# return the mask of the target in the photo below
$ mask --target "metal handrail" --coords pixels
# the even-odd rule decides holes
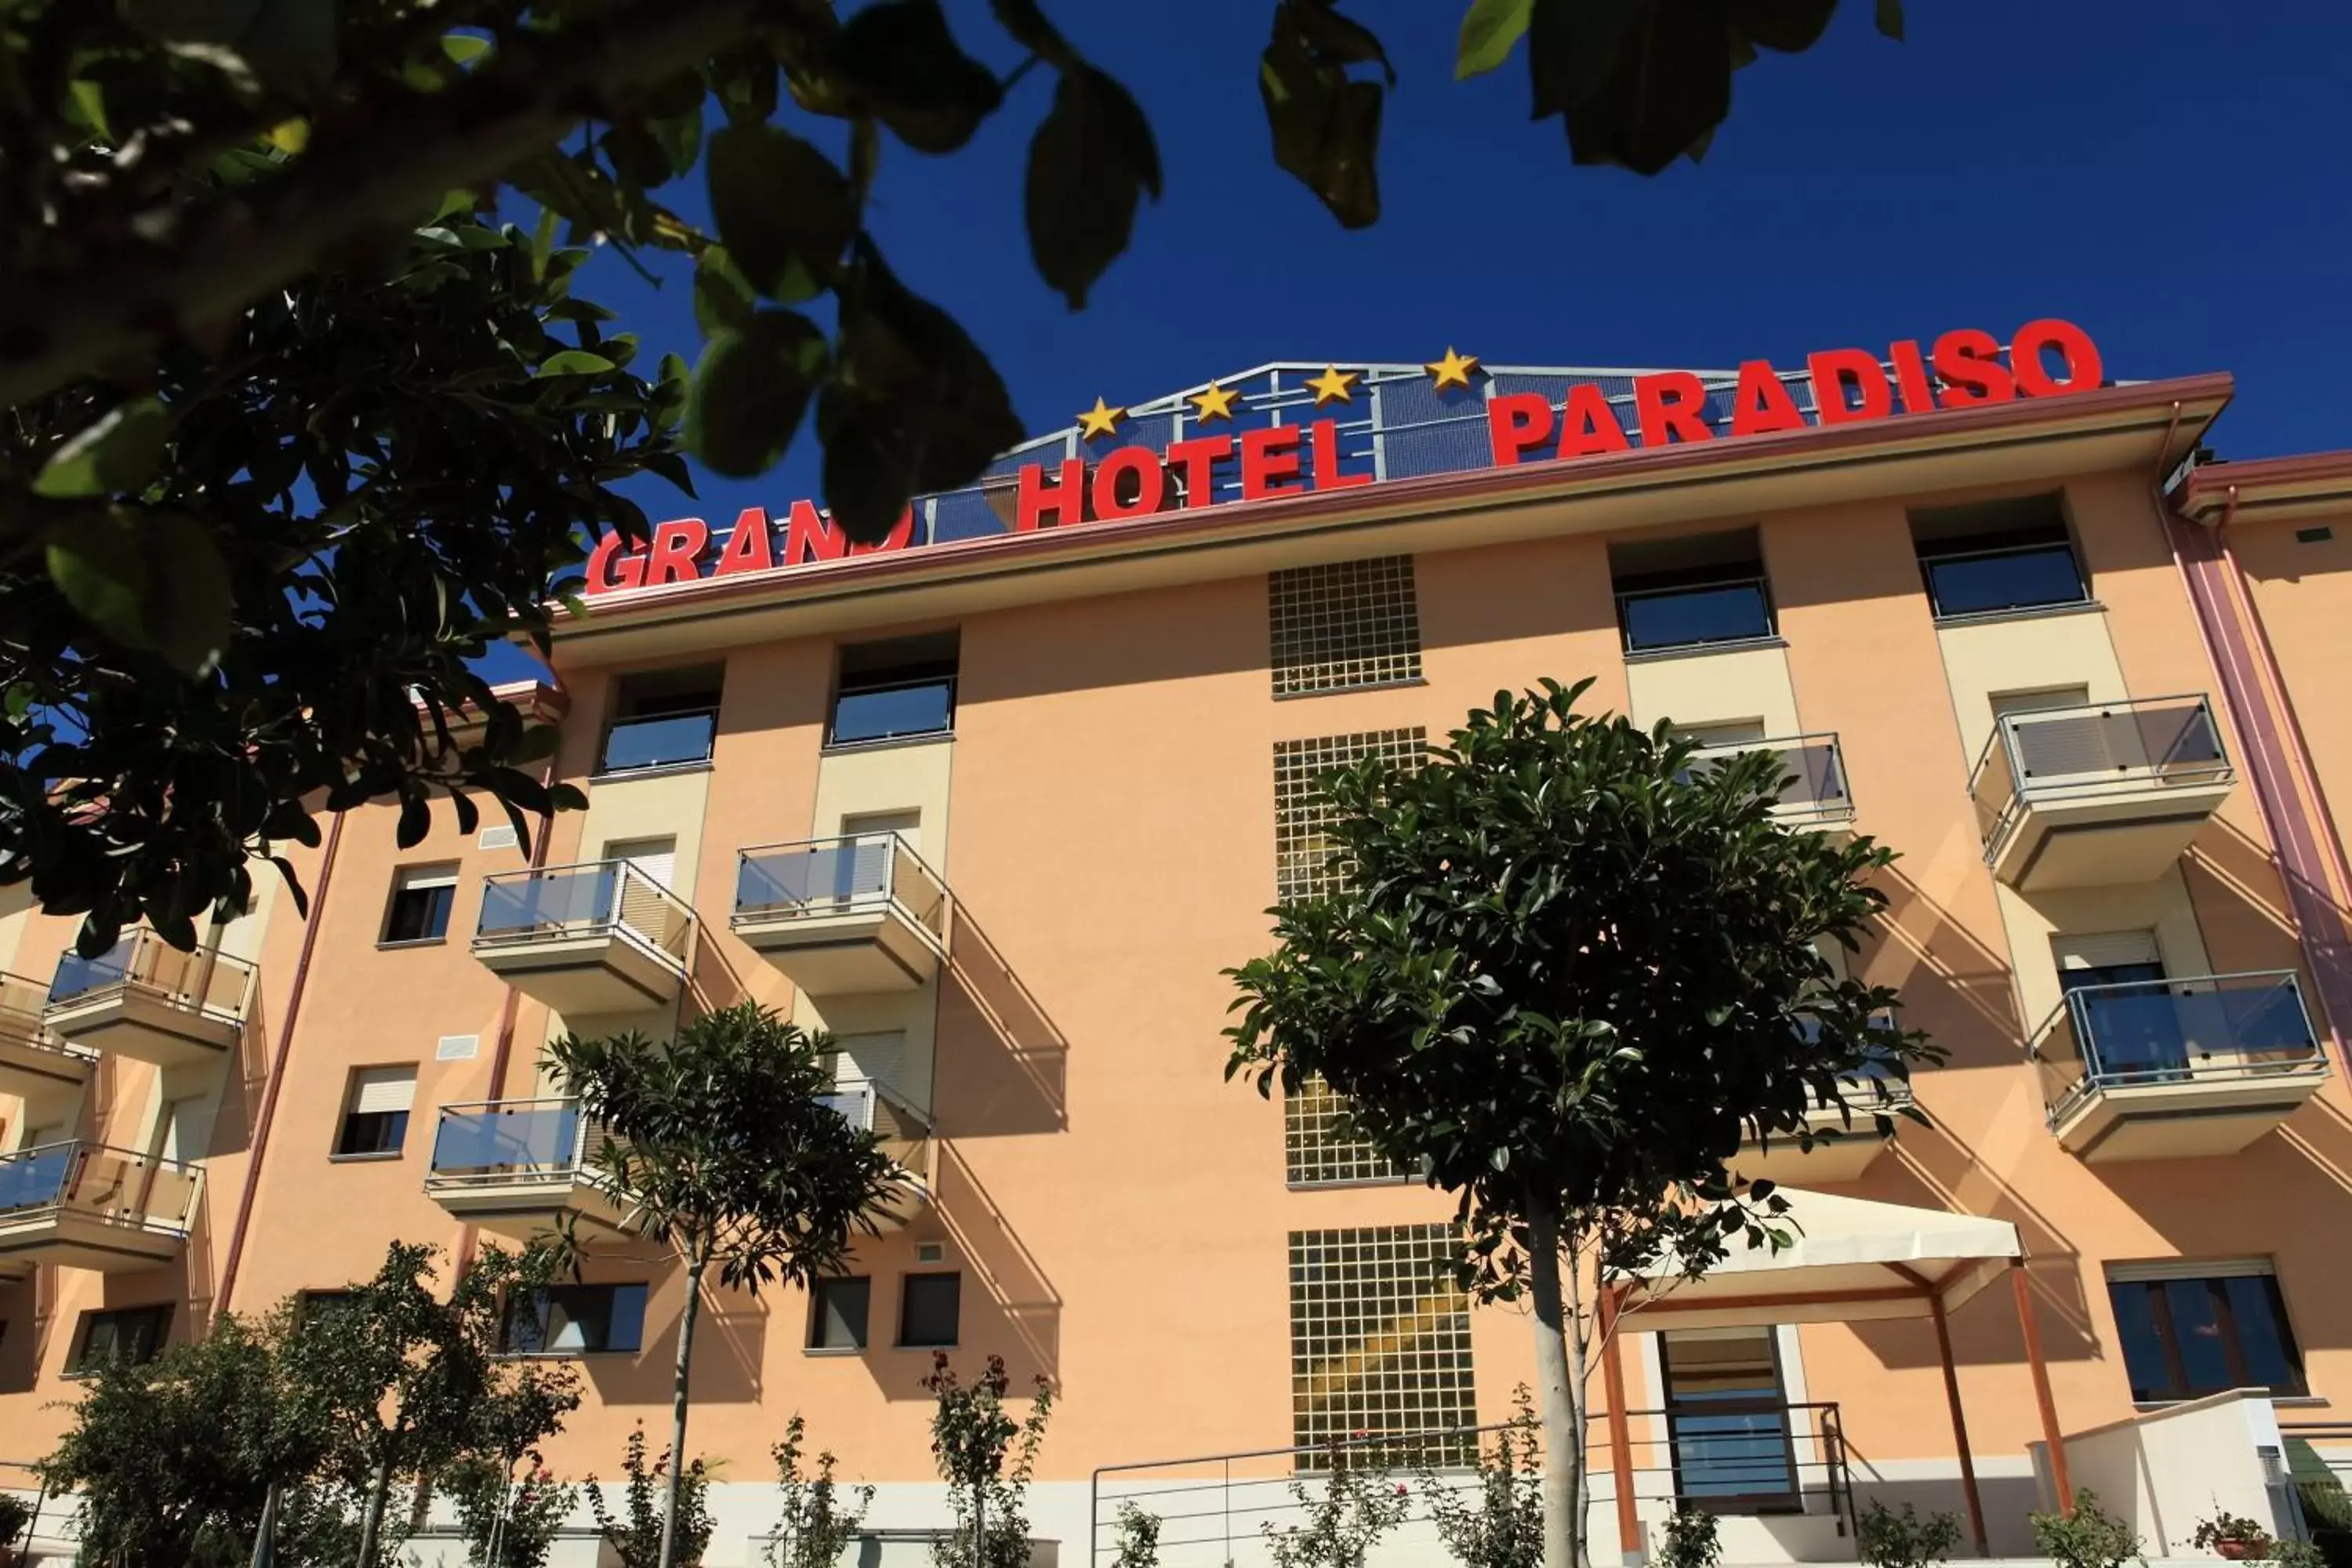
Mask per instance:
[[[740,850],[732,928],[767,921],[887,908],[895,909],[934,946],[944,950],[950,895],[945,880],[898,831],[886,831],[753,846]],[[793,889],[768,878],[776,898],[749,900],[748,881],[759,861],[803,858],[814,864],[828,853],[841,858],[829,887]],[[857,873],[857,849],[887,846],[874,862],[880,875],[872,886],[851,885]],[[901,861],[919,884],[910,889],[899,881]],[[838,874],[841,867],[848,868],[848,878]]]
[[[250,997],[256,965],[207,946],[185,953],[169,944],[153,930],[142,927],[124,934],[107,953],[89,960],[69,952],[61,957],[45,994],[44,1017],[62,1009],[85,1005],[120,993],[136,992],[162,999],[171,1005],[229,1023],[241,1022]],[[219,983],[225,978],[233,984],[225,988]]]
[[[0,1223],[25,1223],[72,1212],[105,1223],[184,1236],[202,1184],[200,1165],[88,1140],[71,1139],[23,1149],[0,1156]],[[28,1168],[37,1172],[36,1180],[23,1184],[22,1194],[12,1192],[11,1174]],[[37,1170],[41,1163],[52,1162],[57,1174],[45,1192]],[[159,1191],[177,1196],[177,1204],[156,1205]]]
[[[2062,1069],[2069,1058],[2047,1047],[2063,1029],[2074,1047],[2071,1059],[2082,1066],[2080,1077],[2048,1099],[2048,1121],[2053,1129],[2084,1102],[2104,1090],[2176,1082],[2222,1082],[2326,1075],[2326,1058],[2301,993],[2299,974],[2294,970],[2268,970],[2187,976],[2080,987],[2065,994],[2028,1042],[2031,1058]],[[2242,1047],[2225,1052],[2192,1049],[2196,1043],[2183,1037],[2180,1059],[2153,1066],[2119,1068],[2103,1063],[2094,1008],[2097,998],[2137,994],[2177,998],[2219,994],[2227,989],[2252,990],[2252,983],[2290,1000],[2301,1025],[2301,1040],[2287,1048],[2252,1052]]]
[[[476,950],[583,935],[618,934],[682,973],[695,917],[690,906],[629,860],[609,858],[491,874],[484,878],[485,894],[473,943]],[[543,911],[535,899],[519,899],[518,912],[530,919],[493,929],[489,922],[499,910],[499,889],[531,886],[554,887],[562,879],[591,873],[609,879],[584,912],[562,906]]]

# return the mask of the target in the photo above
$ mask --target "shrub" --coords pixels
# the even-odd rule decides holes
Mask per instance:
[[[512,1479],[505,1464],[490,1460],[475,1461],[447,1481],[467,1545],[467,1560],[472,1568],[543,1568],[558,1531],[578,1500],[578,1488],[558,1483],[537,1452],[530,1452],[520,1479]]]
[[[1659,1555],[1660,1568],[1718,1568],[1722,1554],[1717,1517],[1703,1510],[1682,1506],[1667,1520]]]
[[[980,1376],[968,1384],[960,1382],[944,1352],[935,1353],[932,1372],[920,1384],[936,1400],[932,1426],[935,1466],[948,1488],[954,1525],[933,1543],[932,1557],[940,1568],[1025,1568],[1030,1551],[1024,1498],[1054,1401],[1050,1383],[1037,1376],[1028,1415],[1017,1423],[1004,1407],[1010,1380],[1001,1356],[990,1355]]]
[[[32,1517],[32,1507],[14,1494],[0,1493],[0,1563],[7,1563],[17,1560],[12,1553],[29,1526]]]
[[[1524,1383],[1514,1390],[1514,1416],[1488,1447],[1481,1446],[1473,1456],[1476,1470],[1475,1501],[1467,1500],[1425,1462],[1417,1471],[1436,1531],[1454,1560],[1467,1568],[1539,1568],[1543,1557],[1540,1430],[1528,1387]]]
[[[1925,1568],[1945,1562],[1960,1539],[1960,1527],[1954,1514],[1936,1511],[1922,1521],[1912,1504],[1906,1502],[1899,1514],[1874,1500],[1856,1521],[1858,1553],[1862,1561],[1877,1568]]]
[[[2256,1521],[2221,1510],[2213,1517],[2200,1521],[2192,1534],[2191,1544],[2200,1550],[2220,1552],[2224,1543],[2237,1544],[2244,1549],[2239,1555],[2255,1559],[2269,1558],[2275,1544],[2270,1533]]]
[[[1116,1552],[1111,1568],[1159,1568],[1159,1542],[1161,1527],[1160,1519],[1128,1500],[1120,1504],[1117,1511],[1116,1529]]]
[[[872,1484],[845,1489],[835,1479],[836,1458],[830,1450],[818,1453],[813,1475],[802,1473],[805,1426],[797,1413],[788,1421],[783,1440],[771,1449],[777,1469],[782,1510],[767,1557],[772,1568],[835,1568],[843,1555],[856,1540],[876,1492]]]
[[[1261,1527],[1277,1568],[1360,1568],[1370,1548],[1404,1521],[1409,1510],[1409,1489],[1394,1481],[1386,1463],[1376,1451],[1353,1453],[1336,1442],[1331,1445],[1322,1496],[1313,1497],[1304,1483],[1294,1479],[1287,1488],[1307,1523],[1278,1527],[1269,1521]]]
[[[2117,1568],[2126,1561],[2143,1561],[2144,1544],[2140,1536],[2125,1522],[2101,1509],[2095,1491],[2077,1490],[2074,1514],[2034,1512],[2030,1519],[2040,1552],[2053,1559],[2060,1568]]]
[[[663,1525],[663,1503],[671,1456],[667,1452],[648,1467],[645,1434],[641,1425],[629,1435],[625,1454],[624,1521],[616,1521],[607,1510],[602,1491],[592,1476],[586,1490],[598,1531],[625,1568],[656,1568]],[[706,1505],[708,1477],[699,1458],[688,1465],[680,1479],[675,1541],[675,1568],[697,1568],[715,1525]]]

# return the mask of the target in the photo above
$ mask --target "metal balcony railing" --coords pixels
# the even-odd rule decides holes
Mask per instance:
[[[2208,699],[2200,694],[2011,713],[1999,718],[1969,780],[1988,864],[1995,864],[2029,810],[2038,806],[2090,802],[2132,789],[2230,784],[2233,777]]]
[[[182,953],[152,930],[142,928],[125,934],[109,952],[89,960],[69,952],[61,958],[47,992],[47,1008],[55,1009],[97,1001],[116,991],[138,991],[161,998],[173,1005],[226,1022],[241,1022],[249,998],[254,965],[208,948]]]
[[[2277,971],[2189,977],[2085,987],[2069,993],[2037,1034],[2032,1049],[2042,1068],[2050,1124],[2057,1128],[2086,1100],[2111,1089],[2165,1085],[2226,1083],[2326,1073],[2325,1058],[2293,971]]]
[[[47,1028],[43,1016],[48,1003],[51,987],[33,979],[0,972],[0,1035],[12,1043],[9,1048],[58,1058],[60,1070],[83,1068],[99,1060],[99,1052],[61,1039]]]
[[[507,1185],[542,1180],[551,1185],[563,1185],[592,1173],[606,1133],[601,1125],[585,1115],[578,1100],[565,1098],[535,1099],[446,1104],[440,1107],[428,1171],[429,1182],[442,1186]]]
[[[1753,752],[1769,752],[1779,760],[1783,779],[1775,816],[1799,826],[1820,826],[1852,820],[1854,815],[1853,797],[1844,769],[1838,737],[1834,732],[1811,733],[1702,746],[1692,752],[1690,765],[1693,770]]]
[[[945,950],[949,899],[946,884],[898,833],[882,833],[753,847],[740,852],[732,924],[738,927],[782,920],[813,918],[896,909],[937,948]]]
[[[185,1235],[201,1185],[201,1172],[194,1165],[85,1141],[67,1141],[0,1156],[0,1226],[69,1215],[143,1229]]]
[[[625,773],[706,762],[712,756],[718,710],[714,708],[618,720],[606,731],[598,765],[599,773]]]
[[[493,875],[485,879],[485,892],[474,945],[477,950],[586,936],[620,935],[682,971],[694,919],[690,907],[641,869],[626,860],[604,860]]]
[[[1710,582],[1620,591],[1614,595],[1624,651],[1637,653],[1762,639],[1775,635],[1776,624],[1766,578],[1727,576]]]

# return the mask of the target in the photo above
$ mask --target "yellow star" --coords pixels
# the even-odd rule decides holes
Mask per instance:
[[[1230,421],[1234,416],[1234,402],[1238,394],[1213,382],[1203,393],[1190,395],[1187,400],[1195,405],[1202,423],[1221,418]]]
[[[1118,425],[1127,415],[1127,408],[1109,405],[1099,395],[1092,410],[1081,411],[1078,416],[1082,438],[1088,439],[1113,434]]]
[[[1361,378],[1358,373],[1341,373],[1334,366],[1328,366],[1320,376],[1307,379],[1306,384],[1316,392],[1315,403],[1318,407],[1334,401],[1352,403],[1351,386]]]
[[[1441,391],[1451,385],[1468,389],[1471,384],[1469,377],[1480,367],[1477,357],[1460,355],[1450,344],[1442,361],[1425,364],[1425,371],[1434,379],[1434,390]]]

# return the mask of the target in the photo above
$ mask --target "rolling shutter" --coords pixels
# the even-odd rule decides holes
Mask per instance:
[[[354,1074],[351,1105],[352,1114],[375,1114],[409,1111],[413,1107],[415,1087],[415,1068],[410,1067],[363,1068]]]

